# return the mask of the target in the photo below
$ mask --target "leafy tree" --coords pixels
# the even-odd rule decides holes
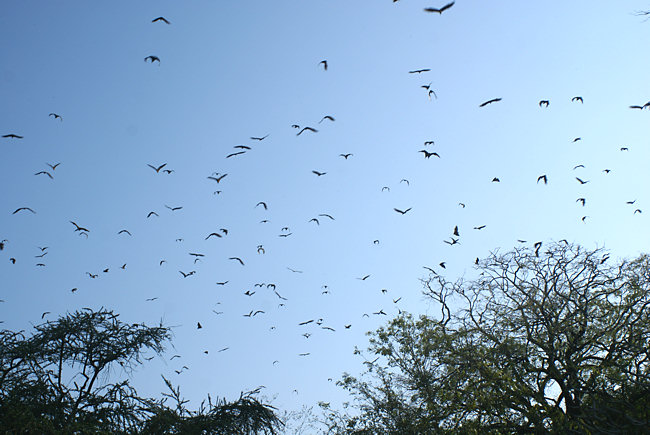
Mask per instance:
[[[89,433],[104,434],[126,433],[185,434],[224,434],[275,433],[281,424],[272,407],[258,401],[255,397],[256,392],[244,393],[234,403],[221,400],[203,402],[197,411],[188,411],[178,389],[164,379],[170,391],[157,400],[140,397],[127,380],[106,382],[117,365],[128,372],[142,364],[141,357],[148,351],[160,355],[171,336],[170,329],[161,325],[155,327],[124,323],[111,311],[103,309],[95,312],[85,309],[36,326],[33,334],[28,337],[22,332],[0,331],[0,426],[6,433],[19,434]],[[171,398],[174,407],[166,405]]]
[[[475,280],[450,282],[433,274],[423,281],[425,294],[440,306],[440,317],[400,315],[372,334],[369,350],[375,360],[366,362],[368,369],[361,379],[345,374],[342,383],[355,397],[353,410],[342,412],[325,408],[330,433],[383,433],[416,434],[439,433],[477,434],[528,433],[650,433],[650,257],[644,255],[633,261],[612,262],[602,249],[589,250],[559,242],[544,252],[523,248],[505,254],[493,253],[476,267],[481,272]]]

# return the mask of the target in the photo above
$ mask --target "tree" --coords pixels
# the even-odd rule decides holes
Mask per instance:
[[[450,282],[434,274],[423,280],[425,294],[440,307],[440,318],[402,314],[371,335],[369,351],[378,359],[366,362],[368,368],[362,379],[345,374],[342,383],[355,397],[353,413],[326,410],[329,433],[389,433],[412,434],[441,433],[477,434],[481,433],[650,433],[650,257],[644,255],[633,261],[612,262],[603,249],[588,250],[560,242],[544,252],[523,248],[501,255],[495,252],[476,267],[480,273],[475,280]]]
[[[160,355],[171,336],[170,329],[163,326],[149,327],[142,324],[125,324],[111,311],[103,309],[95,312],[85,309],[35,326],[35,332],[29,338],[22,332],[0,331],[0,426],[5,432],[14,434],[27,433],[53,434],[58,433],[85,433],[112,434],[118,433],[221,434],[275,433],[281,424],[272,407],[257,401],[255,392],[243,393],[234,403],[222,400],[203,402],[197,411],[188,411],[178,389],[164,379],[171,392],[157,400],[140,397],[127,380],[106,382],[118,365],[129,373],[142,364],[141,357],[149,351]],[[166,405],[169,399],[175,402],[173,407]]]

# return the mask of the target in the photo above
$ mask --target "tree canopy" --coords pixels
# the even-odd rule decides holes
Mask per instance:
[[[354,407],[343,414],[326,408],[330,433],[391,433],[410,434],[445,433],[642,433],[650,428],[650,324],[648,305],[650,301],[650,257],[643,255],[632,261],[614,262],[604,249],[587,250],[561,241],[542,250],[541,244],[531,248],[518,248],[504,254],[494,253],[479,263],[477,279],[451,282],[435,274],[423,279],[424,293],[440,307],[440,315],[413,317],[405,312],[371,335],[367,371],[361,378],[345,375],[341,384],[355,397]]]
[[[162,355],[165,343],[171,339],[171,330],[161,325],[152,327],[141,324],[127,324],[119,320],[119,316],[111,311],[103,309],[96,311],[85,309],[36,326],[33,335],[27,336],[24,332],[0,331],[0,426],[8,433],[39,433],[44,434],[63,433],[222,434],[276,433],[281,424],[272,407],[259,401],[255,396],[256,391],[241,394],[238,400],[231,402],[221,399],[204,401],[196,411],[188,410],[179,389],[163,377],[169,391],[159,399],[140,397],[127,379],[108,382],[117,364],[128,372],[142,364],[142,357],[148,352]]]

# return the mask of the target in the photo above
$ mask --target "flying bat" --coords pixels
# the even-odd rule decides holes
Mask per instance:
[[[39,175],[43,174],[48,176],[51,179],[53,179],[53,177],[49,172],[45,171],[41,171],[34,174],[35,175]]]
[[[218,177],[210,176],[209,176],[206,178],[216,181],[218,183],[229,174],[224,174]]]
[[[168,20],[161,16],[162,17],[158,17],[152,20],[152,23],[159,22],[163,22],[168,25],[171,24]]]
[[[455,3],[455,1],[453,1],[449,3],[438,9],[434,8],[425,8],[424,11],[426,12],[443,14],[441,13],[452,7]]]
[[[153,169],[156,173],[159,173],[161,169],[167,165],[167,163],[165,163],[161,165],[157,167],[156,167],[150,164],[148,164],[146,165]]]
[[[303,127],[297,134],[297,136],[301,135],[304,131],[310,131],[316,133],[318,132],[318,130],[311,127]]]
[[[238,257],[232,257],[228,258],[231,260],[235,260],[239,262],[242,266],[244,266],[244,262]]]
[[[424,150],[417,151],[424,153],[424,157],[428,159],[429,158],[432,156],[436,156],[436,157],[440,158],[439,154],[435,152],[427,152],[429,151],[422,149]]]
[[[89,232],[91,231],[85,228],[80,226],[74,222],[72,221],[68,221],[71,223],[76,227],[74,231],[78,231]]]
[[[395,208],[394,207],[394,211],[395,211],[403,215],[405,214],[413,208],[409,208],[403,211],[399,209]]]
[[[502,100],[502,98],[493,98],[495,99],[491,99],[480,104],[479,107],[483,107],[488,105]]]

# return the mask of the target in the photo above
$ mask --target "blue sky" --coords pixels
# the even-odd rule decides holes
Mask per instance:
[[[289,410],[321,400],[339,403],[347,397],[334,383],[344,371],[359,373],[364,367],[352,350],[366,347],[365,334],[402,310],[435,315],[438,309],[421,296],[421,279],[427,265],[452,278],[473,276],[473,259],[518,245],[518,238],[532,242],[566,239],[589,247],[604,246],[620,257],[634,256],[648,249],[649,111],[627,108],[650,101],[648,42],[650,24],[634,13],[650,7],[645,1],[497,2],[459,1],[441,15],[424,13],[423,8],[443,5],[418,0],[345,2],[260,1],[39,2],[10,0],[0,4],[0,135],[16,133],[24,139],[0,139],[0,238],[9,240],[0,255],[1,296],[0,315],[7,329],[29,329],[48,310],[51,318],[82,307],[111,307],[128,322],[164,323],[174,327],[173,349],[132,376],[143,392],[154,395],[164,387],[159,374],[165,374],[195,401],[208,393],[233,398],[242,390],[264,385],[275,406]],[[251,147],[246,153],[226,159],[238,144]],[[447,246],[455,226],[460,229],[460,244]],[[256,283],[273,283],[285,301]],[[146,165],[163,165],[173,173],[156,173]],[[91,230],[81,237],[69,220]],[[431,84],[438,97],[430,99],[422,86]],[[318,130],[297,135],[293,124]],[[207,178],[214,173],[229,174],[218,183]],[[503,100],[479,109],[479,104],[494,97]],[[419,150],[426,149],[440,154],[427,160]],[[150,54],[160,58],[159,64],[142,61]],[[204,240],[224,228],[229,234]],[[253,310],[265,311],[252,318],[242,316]],[[197,264],[189,253],[205,254]],[[313,318],[323,324],[297,325]],[[178,376],[174,371],[185,365],[191,368]],[[163,15],[171,24],[150,21]],[[22,206],[36,210],[11,214]],[[544,173],[549,185],[535,182]],[[412,209],[402,216],[392,209]],[[197,273],[184,279],[178,271]]]

